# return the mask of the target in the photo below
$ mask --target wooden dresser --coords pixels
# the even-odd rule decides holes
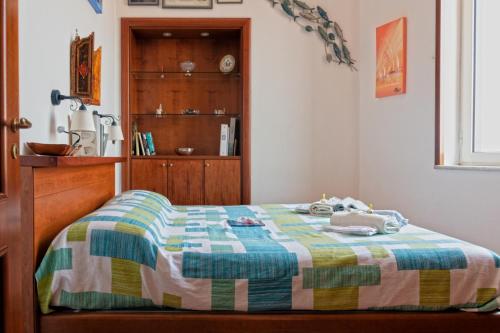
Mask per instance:
[[[166,19],[123,18],[122,23],[122,126],[126,137],[123,146],[123,151],[128,158],[123,170],[123,188],[151,190],[165,195],[175,205],[237,205],[250,203],[250,19]],[[235,137],[237,148],[227,156],[219,156],[221,129],[222,124],[228,124],[236,120],[239,129]],[[151,133],[156,151],[156,156],[137,156],[134,132]],[[232,55],[236,61],[234,70],[224,75],[220,69],[220,62],[227,55]],[[176,156],[176,147],[194,147],[193,156]],[[197,66],[192,73],[187,74],[181,70],[180,64],[186,61],[194,62]],[[187,109],[199,110],[199,114],[193,115],[184,114]],[[156,110],[162,105],[163,115],[157,115]],[[214,110],[225,110],[224,115],[216,114]]]

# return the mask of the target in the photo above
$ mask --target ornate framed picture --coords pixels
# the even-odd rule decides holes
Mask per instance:
[[[128,5],[131,6],[158,6],[160,0],[128,0]]]
[[[217,3],[220,4],[242,4],[243,2],[243,0],[217,0]]]
[[[162,8],[181,9],[212,9],[213,7],[213,0],[163,0],[162,3]]]
[[[92,98],[93,76],[92,70],[93,66],[94,33],[85,38],[81,38],[77,35],[71,44],[71,94],[82,98],[83,99],[87,98],[88,99]]]
[[[94,52],[94,33],[85,38],[81,38],[77,35],[71,44],[70,65],[71,63],[70,74],[70,87],[71,95],[81,97],[85,104],[100,105],[101,89],[101,66],[102,50],[100,48]]]

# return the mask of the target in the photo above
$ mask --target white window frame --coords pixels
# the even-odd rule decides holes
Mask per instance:
[[[475,147],[474,142],[474,133],[475,85],[475,38],[476,0],[462,0],[461,30],[461,46],[459,51],[461,64],[461,81],[460,85],[461,94],[460,99],[461,103],[459,119],[460,124],[459,128],[459,165],[484,166],[500,166],[500,153],[484,153],[474,151]]]

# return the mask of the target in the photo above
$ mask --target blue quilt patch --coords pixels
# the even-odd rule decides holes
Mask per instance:
[[[155,269],[157,260],[158,248],[156,245],[151,243],[146,239],[141,236],[114,231],[106,230],[93,230],[91,234],[90,255],[115,258],[129,260],[136,262]]]
[[[296,254],[292,253],[233,253],[214,253],[210,254],[204,253],[199,253],[187,252],[183,254],[183,263],[182,267],[183,277],[187,278],[206,279],[256,279],[260,280],[284,278],[289,278],[298,275],[298,262]]]
[[[467,260],[462,250],[457,248],[455,249],[446,249],[396,249],[392,250],[397,262],[398,270],[442,270],[463,269],[467,269]]]

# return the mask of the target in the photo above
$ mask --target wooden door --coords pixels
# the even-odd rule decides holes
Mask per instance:
[[[239,160],[206,160],[205,163],[204,175],[205,203],[207,205],[241,205],[241,164]]]
[[[147,190],[162,194],[167,196],[167,168],[166,170],[167,160],[141,159],[136,159],[132,161],[132,167],[131,188],[137,190]]]
[[[19,118],[18,48],[18,0],[0,0],[0,87],[0,280],[2,284],[0,290],[1,303],[0,310],[0,329],[7,333],[23,331],[24,308],[22,303],[21,286],[20,243],[20,166],[17,158],[19,142],[19,132],[16,126],[11,129],[11,125]]]
[[[204,205],[203,186],[203,160],[172,160],[168,162],[168,193],[167,198],[175,205]]]

